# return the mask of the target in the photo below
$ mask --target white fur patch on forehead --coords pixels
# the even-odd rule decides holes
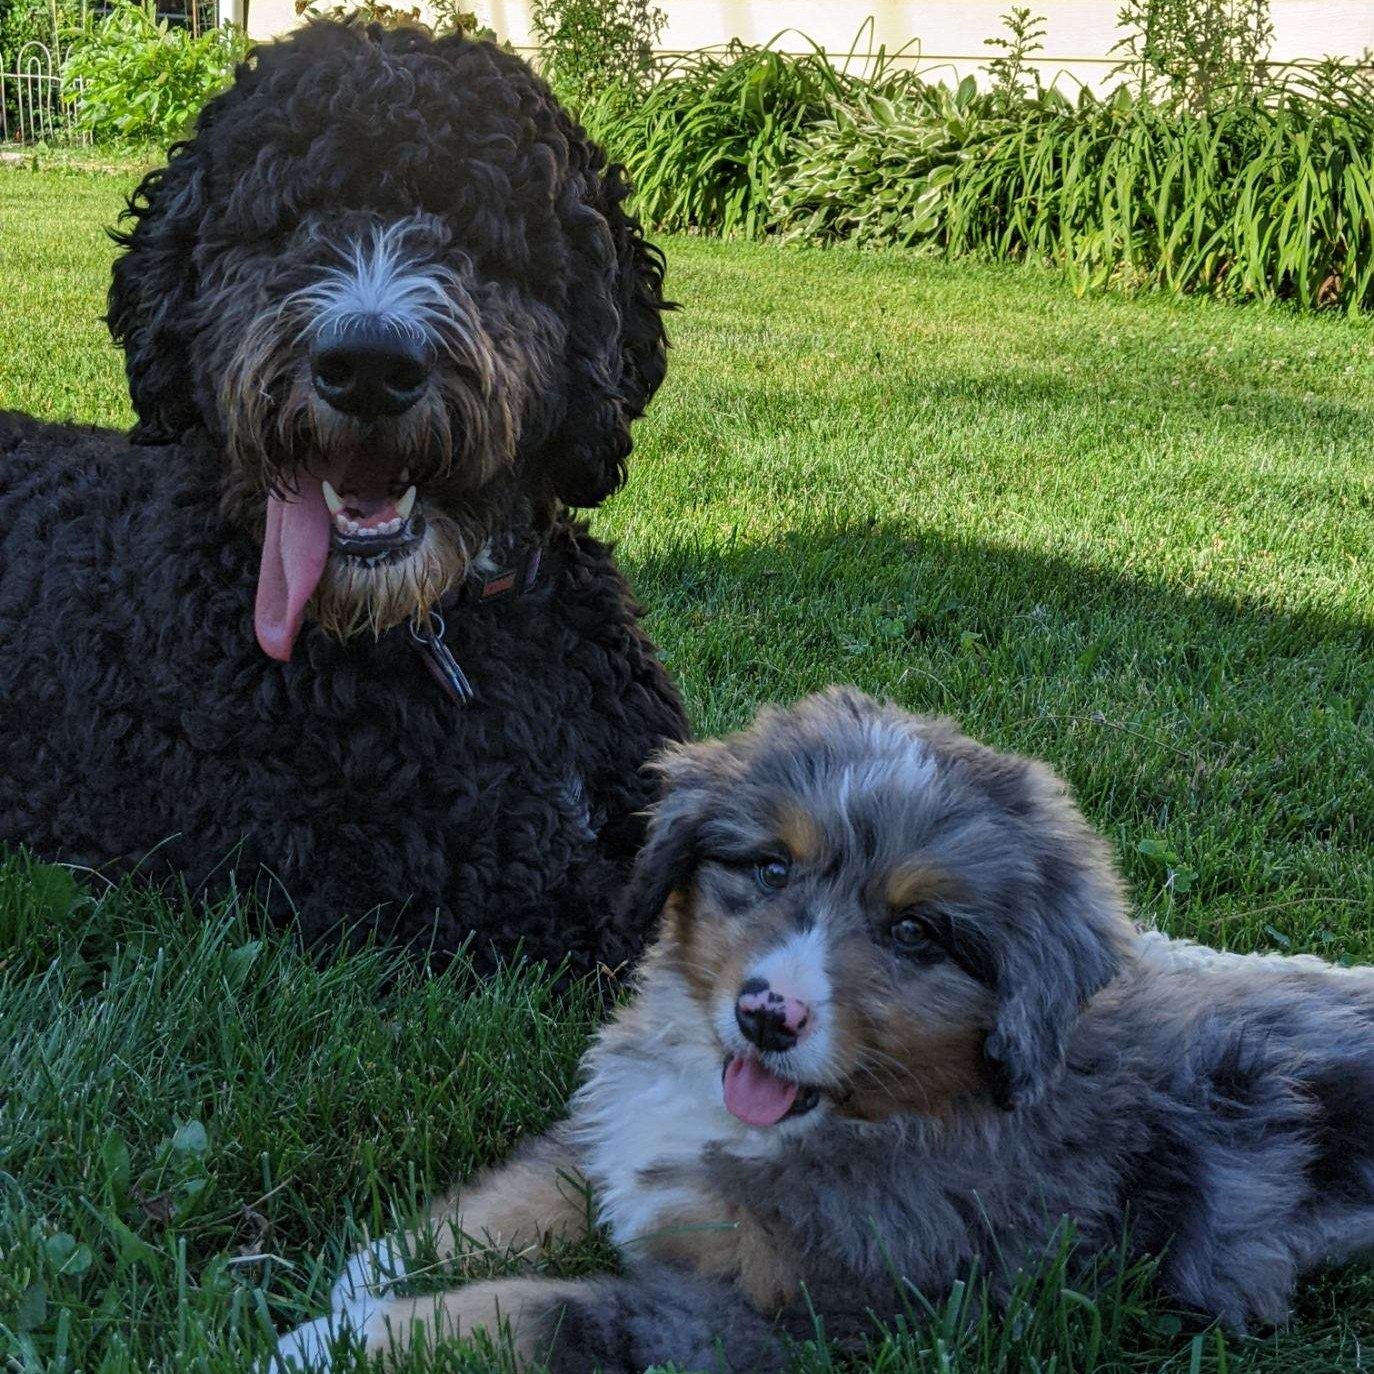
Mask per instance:
[[[932,784],[938,772],[938,760],[923,740],[891,720],[875,719],[864,722],[863,733],[867,754],[841,766],[836,781],[835,796],[841,811],[845,810],[851,802],[877,790],[896,789],[905,793],[922,792]]]
[[[364,317],[376,321],[385,328],[417,338],[427,337],[443,325],[453,326],[455,307],[452,293],[457,279],[449,266],[431,262],[417,262],[405,246],[412,226],[403,221],[371,229],[342,249],[343,265],[324,267],[320,280],[294,293],[291,302],[310,318],[306,330],[321,339]]]

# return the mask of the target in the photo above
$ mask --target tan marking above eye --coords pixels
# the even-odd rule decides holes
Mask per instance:
[[[882,894],[891,909],[895,912],[924,903],[951,896],[957,885],[949,875],[939,870],[910,864],[891,870],[883,879]]]
[[[790,853],[794,862],[801,864],[815,861],[821,855],[824,839],[824,832],[818,820],[798,802],[787,802],[778,807],[775,819],[777,837]]]

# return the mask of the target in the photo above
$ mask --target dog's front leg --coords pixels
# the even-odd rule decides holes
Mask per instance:
[[[589,1283],[528,1278],[483,1281],[438,1294],[404,1298],[392,1297],[370,1307],[362,1324],[347,1331],[352,1343],[370,1355],[395,1356],[415,1348],[432,1349],[436,1341],[451,1338],[469,1338],[483,1332],[497,1350],[505,1353],[516,1371],[522,1371],[537,1360],[545,1360],[552,1348],[561,1317]],[[328,1354],[322,1362],[317,1358],[308,1368],[328,1370]]]
[[[390,1358],[414,1349],[430,1349],[437,1339],[468,1338],[482,1332],[519,1372],[536,1363],[555,1374],[638,1374],[652,1366],[670,1362],[687,1369],[725,1374],[772,1374],[784,1368],[784,1351],[767,1320],[754,1311],[736,1288],[679,1271],[661,1270],[647,1274],[566,1281],[529,1278],[486,1281],[437,1295],[389,1299],[371,1311],[364,1326],[350,1335],[370,1355]],[[328,1351],[320,1348],[309,1368],[328,1369]]]
[[[384,1292],[396,1281],[410,1274],[417,1254],[427,1251],[431,1241],[439,1264],[487,1257],[533,1260],[555,1243],[584,1239],[593,1225],[590,1195],[575,1153],[556,1130],[522,1145],[504,1162],[481,1174],[431,1205],[427,1227],[394,1240],[377,1241],[355,1254],[334,1286],[335,1309],[371,1293]]]
[[[556,1131],[525,1144],[504,1162],[431,1206],[427,1227],[402,1237],[379,1240],[353,1254],[333,1287],[329,1313],[282,1336],[273,1369],[328,1369],[330,1348],[337,1340],[372,1340],[377,1322],[398,1316],[398,1305],[411,1301],[394,1296],[395,1284],[413,1274],[417,1254],[424,1254],[431,1239],[440,1264],[488,1255],[533,1259],[555,1242],[573,1242],[588,1234],[592,1223],[589,1195],[574,1152]],[[434,1304],[434,1297],[415,1302]]]
[[[591,1231],[594,1219],[589,1190],[575,1153],[557,1130],[524,1144],[503,1163],[477,1177],[430,1207],[430,1224],[440,1261],[488,1255],[535,1259],[554,1243],[579,1241]]]

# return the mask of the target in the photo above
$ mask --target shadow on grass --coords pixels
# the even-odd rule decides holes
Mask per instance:
[[[1094,376],[1081,369],[1071,378],[1024,363],[991,373],[957,371],[927,386],[926,395],[959,413],[985,420],[988,398],[994,395],[1000,413],[1022,411],[1038,425],[1054,414],[1076,419],[1087,413],[1101,414],[1105,403],[1143,418],[1170,418],[1182,431],[1212,433],[1222,412],[1229,443],[1238,450],[1269,452],[1284,446],[1306,447],[1318,431],[1329,443],[1349,447],[1353,455],[1361,455],[1367,447],[1372,406],[1344,396],[1298,391],[1305,379],[1275,370],[1274,385],[1257,385],[1253,367],[1233,367],[1209,376],[1196,353],[1185,353],[1163,364],[1156,358],[1150,367],[1137,372],[1115,367]],[[1102,415],[1104,428],[1120,421]],[[1350,485],[1355,486],[1353,464]]]

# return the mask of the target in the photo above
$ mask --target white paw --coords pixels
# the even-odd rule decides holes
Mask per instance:
[[[309,1371],[313,1374],[326,1374],[331,1368],[331,1351],[337,1342],[355,1331],[346,1311],[334,1311],[329,1314],[302,1325],[284,1334],[279,1338],[276,1351],[268,1367],[268,1374],[297,1374],[301,1371]]]
[[[354,1253],[331,1289],[331,1308],[338,1313],[346,1307],[368,1307],[388,1294],[395,1283],[405,1277],[407,1271],[403,1256],[391,1242],[384,1239],[375,1242]]]
[[[379,1240],[354,1253],[331,1288],[329,1313],[282,1335],[268,1367],[268,1374],[293,1374],[297,1371],[325,1374],[331,1369],[331,1351],[340,1341],[364,1341],[368,1321],[382,1306],[393,1285],[405,1276],[407,1271],[403,1256],[388,1240]]]

